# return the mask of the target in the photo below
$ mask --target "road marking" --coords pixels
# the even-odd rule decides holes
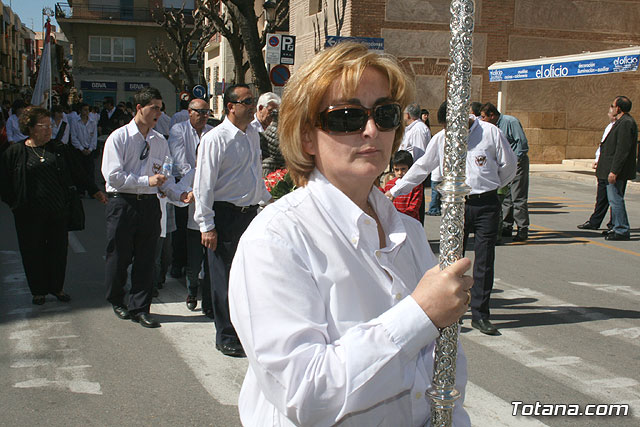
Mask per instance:
[[[471,421],[471,425],[478,426],[505,427],[511,427],[515,426],[524,427],[543,427],[547,425],[532,417],[524,417],[520,415],[512,416],[513,408],[512,404],[503,400],[495,395],[468,381],[466,388],[465,402],[464,406],[470,417]]]
[[[640,338],[640,327],[636,327],[634,328],[618,328],[601,331],[601,334],[605,336],[623,336],[627,337],[631,339],[635,339]]]
[[[618,285],[602,284],[593,284],[585,282],[570,282],[569,283],[579,286],[588,287],[596,290],[605,292],[610,293],[626,295],[631,296],[640,296],[640,291],[636,290],[629,286]]]
[[[68,233],[68,237],[69,245],[75,254],[76,253],[86,253],[86,251],[82,244],[80,242],[76,235],[73,231],[72,231]]]

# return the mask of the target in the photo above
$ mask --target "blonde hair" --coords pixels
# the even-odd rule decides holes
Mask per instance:
[[[362,74],[367,67],[372,67],[386,76],[389,82],[390,98],[401,104],[402,110],[415,98],[415,84],[400,67],[396,60],[390,56],[369,51],[366,46],[357,43],[345,42],[320,53],[293,74],[286,86],[279,112],[278,132],[280,141],[280,147],[290,174],[296,186],[305,186],[309,176],[315,167],[315,159],[303,149],[303,136],[305,132],[311,132],[315,125],[323,97],[335,82],[339,82],[345,98],[350,98],[355,94]],[[399,148],[405,128],[402,123],[395,131],[393,153]]]

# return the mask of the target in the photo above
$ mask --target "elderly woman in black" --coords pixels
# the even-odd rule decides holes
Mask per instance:
[[[67,146],[56,140],[51,140],[52,133],[50,115],[46,109],[35,107],[26,107],[19,119],[20,131],[28,137],[24,140],[13,144],[4,152],[0,161],[0,196],[11,208],[14,214],[17,235],[24,268],[28,284],[33,297],[32,302],[37,305],[44,305],[46,294],[53,294],[59,301],[70,302],[70,296],[63,291],[67,257],[69,210],[71,199],[71,188],[76,182],[87,186],[95,198],[106,204],[106,197],[93,183],[86,182],[86,178],[77,166]]]

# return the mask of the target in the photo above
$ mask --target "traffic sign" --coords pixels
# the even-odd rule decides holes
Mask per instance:
[[[179,96],[182,101],[189,101],[191,97],[189,93],[190,92],[185,91],[181,91]]]
[[[270,74],[270,80],[274,85],[279,87],[284,86],[290,77],[290,71],[286,66],[282,65],[276,65],[271,69]]]
[[[369,50],[384,51],[384,38],[358,37],[351,37],[331,36],[327,36],[325,40],[325,48],[332,47],[342,42],[354,42],[363,44],[367,46]]]
[[[280,64],[280,35],[276,34],[267,34],[267,38],[268,42],[266,45],[266,50],[265,59],[267,64]]]
[[[205,87],[201,85],[195,85],[192,90],[193,96],[196,98],[204,99],[206,96],[207,92]]]
[[[295,56],[295,41],[296,37],[289,35],[281,35],[281,53],[280,64],[293,65]]]

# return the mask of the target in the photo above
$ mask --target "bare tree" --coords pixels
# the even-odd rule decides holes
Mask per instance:
[[[323,27],[321,28],[318,15],[317,13],[312,22],[314,30],[314,49],[317,54],[323,47],[323,40],[325,40],[329,34],[328,27],[328,4],[327,0],[323,0],[322,10],[324,11],[323,16]],[[334,21],[336,28],[336,36],[340,36],[344,22],[347,0],[333,0]],[[324,30],[324,34],[322,34],[322,29]]]
[[[153,19],[166,31],[168,42],[158,40],[156,44],[148,49],[148,54],[160,72],[178,89],[182,89],[186,86],[191,88],[202,80],[204,59],[203,52],[205,46],[217,31],[217,27],[205,25],[206,16],[194,12],[192,16],[184,12],[184,5],[179,9],[166,9],[160,6],[152,11]],[[190,62],[192,58],[196,58],[197,66],[196,76]]]
[[[252,69],[253,81],[261,92],[271,91],[271,87],[262,52],[266,42],[266,33],[282,28],[284,23],[288,22],[289,8],[289,0],[276,0],[276,10],[274,22],[270,23],[262,31],[258,29],[258,18],[255,13],[255,0],[203,0],[199,8],[207,17],[222,36],[226,38],[230,45],[234,57],[236,82],[244,82],[244,75],[248,69]],[[247,61],[244,60],[246,54]]]

